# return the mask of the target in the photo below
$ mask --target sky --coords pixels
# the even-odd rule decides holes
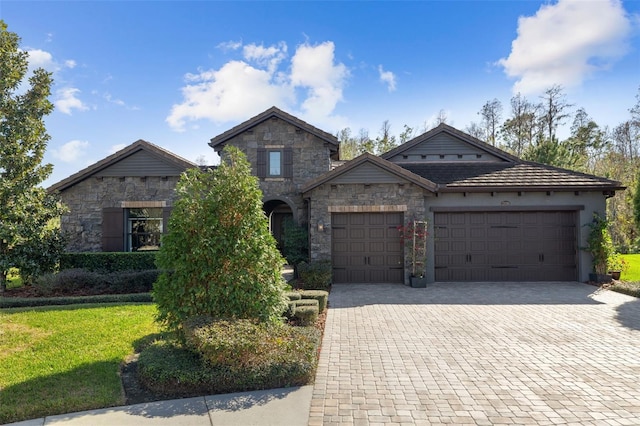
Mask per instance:
[[[497,98],[503,105],[503,119],[509,115],[511,97],[518,93],[537,103],[545,89],[560,84],[574,109],[583,108],[601,126],[613,127],[628,119],[640,87],[640,0],[477,1],[375,1],[287,2],[163,1],[26,1],[0,0],[0,17],[21,39],[21,49],[29,53],[30,69],[41,67],[53,73],[52,100],[56,108],[45,120],[50,137],[44,161],[54,165],[54,172],[43,186],[49,186],[142,138],[195,162],[214,164],[219,161],[208,140],[274,105],[332,134],[349,126],[354,134],[365,128],[374,139],[386,119],[391,124],[391,133],[398,135],[406,124],[417,131],[428,129],[443,110],[449,124],[462,130],[481,119],[478,113],[485,102]],[[570,121],[560,133],[568,132]]]

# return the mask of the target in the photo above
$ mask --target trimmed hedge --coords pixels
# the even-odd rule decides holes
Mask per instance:
[[[73,269],[84,269],[92,271],[105,272],[109,273],[114,272],[125,271],[148,270],[157,269],[155,262],[156,252],[151,251],[149,252],[67,252],[62,254],[60,261],[60,270]]]
[[[328,302],[328,298],[329,292],[322,290],[304,290],[299,293],[302,299],[313,299],[318,301],[319,312],[323,312],[327,307]]]
[[[328,290],[331,284],[332,276],[332,266],[330,261],[315,261],[308,264],[304,261],[297,265],[297,268],[300,279],[298,282],[299,287],[306,290]]]
[[[147,293],[138,293],[134,294],[105,295],[89,296],[65,297],[53,297],[49,298],[41,297],[17,298],[0,297],[0,309],[10,308],[33,307],[63,305],[88,304],[111,303],[149,303],[153,302],[151,294]]]
[[[615,291],[624,294],[632,296],[640,299],[640,282],[630,282],[618,281],[607,288],[610,290]]]
[[[213,394],[304,385],[312,382],[317,364],[317,353],[320,342],[320,331],[313,327],[293,327],[278,323],[259,323],[249,320],[214,320],[208,317],[198,317],[187,321],[183,325],[187,345],[181,346],[177,341],[161,340],[155,342],[140,353],[138,364],[138,372],[141,380],[150,390],[169,396],[187,396],[201,394]]]
[[[33,286],[41,296],[62,296],[78,294],[87,295],[110,294],[145,293],[151,291],[159,275],[160,270],[132,271],[124,271],[109,273],[102,273],[80,269],[67,269],[55,274],[48,274],[38,277]]]
[[[285,292],[285,297],[287,297],[290,301],[294,301],[299,300],[302,298],[301,293],[298,291],[288,291],[290,292]]]
[[[319,311],[317,305],[309,305],[307,306],[297,306],[294,313],[294,318],[299,321],[300,326],[312,326],[317,320],[319,315]]]

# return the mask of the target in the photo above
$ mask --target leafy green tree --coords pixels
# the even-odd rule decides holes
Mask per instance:
[[[158,305],[158,319],[171,329],[179,332],[183,321],[193,316],[204,315],[222,319],[253,319],[265,322],[278,320],[286,307],[284,292],[285,283],[281,275],[284,260],[277,249],[277,243],[269,231],[267,219],[262,209],[262,197],[257,178],[251,175],[250,165],[241,151],[234,147],[226,147],[223,151],[221,166],[212,171],[203,171],[194,168],[184,173],[177,185],[177,199],[170,218],[168,233],[163,239],[156,263],[164,272],[154,286],[154,298]]]
[[[48,99],[52,82],[51,75],[41,68],[34,71],[27,84],[23,84],[28,71],[28,54],[18,48],[20,40],[16,33],[8,31],[6,23],[0,19],[0,293],[5,291],[7,274],[11,267],[18,267],[27,279],[49,268],[55,264],[63,244],[58,230],[48,228],[48,224],[63,212],[63,208],[54,195],[47,194],[46,190],[39,185],[51,175],[52,164],[41,164],[49,138],[45,128],[44,117],[52,112],[53,106]]]
[[[517,156],[522,156],[525,151],[534,143],[539,129],[539,124],[537,118],[538,106],[531,103],[522,95],[518,93],[510,100],[511,108],[511,116],[504,122],[500,128],[500,133],[507,149]]]
[[[571,136],[566,142],[572,157],[572,161],[577,169],[584,171],[593,171],[595,168],[595,163],[601,159],[607,144],[607,139],[606,134],[590,116],[586,112],[582,107],[576,113],[571,129]]]

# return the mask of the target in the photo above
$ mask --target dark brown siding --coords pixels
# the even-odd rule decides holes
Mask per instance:
[[[102,218],[102,251],[109,252],[119,252],[124,251],[124,210],[121,208],[104,208]]]
[[[184,170],[145,151],[139,151],[96,173],[96,176],[177,176],[181,174]]]

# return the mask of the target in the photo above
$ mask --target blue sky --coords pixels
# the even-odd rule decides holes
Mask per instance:
[[[509,99],[518,91],[536,103],[541,93],[553,84],[564,85],[569,102],[585,109],[599,125],[612,127],[627,119],[640,85],[640,1],[525,1],[323,2],[51,1],[47,2],[0,0],[0,16],[22,39],[21,49],[29,52],[31,67],[41,66],[55,74],[51,99],[57,108],[46,120],[51,138],[45,160],[54,164],[54,173],[44,184],[52,184],[137,140],[148,140],[192,161],[202,156],[211,164],[218,160],[207,144],[209,139],[274,105],[332,133],[349,126],[355,134],[363,127],[375,138],[384,119],[390,121],[392,134],[401,133],[404,123],[416,129],[428,128],[442,109],[451,125],[463,130],[473,121],[481,121],[477,113],[485,102],[497,97],[503,104],[503,118],[509,114]]]

